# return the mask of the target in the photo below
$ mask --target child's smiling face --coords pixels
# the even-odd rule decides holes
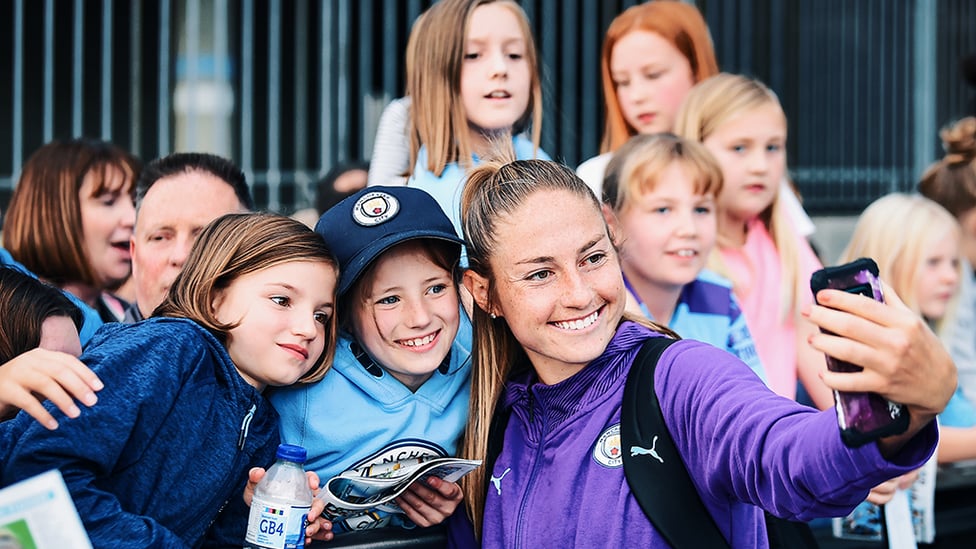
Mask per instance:
[[[615,214],[614,237],[618,241],[623,269],[630,281],[654,285],[666,291],[677,289],[693,281],[704,267],[716,240],[716,224],[715,201],[712,194],[696,194],[694,183],[684,166],[673,161],[659,174],[652,190],[635,194],[633,202]]]
[[[368,277],[361,282],[370,286],[361,300],[357,297],[352,309],[352,328],[359,342],[373,359],[391,375],[414,392],[436,371],[450,351],[459,327],[460,317],[458,294],[451,273],[432,259],[424,246],[415,241],[408,241],[385,252],[377,260]]]

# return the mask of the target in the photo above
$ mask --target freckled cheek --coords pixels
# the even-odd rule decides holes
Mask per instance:
[[[518,311],[520,308],[520,304],[526,304],[527,292],[510,288],[498,292],[497,295],[498,304],[500,308],[508,314],[507,311]]]
[[[613,267],[609,267],[604,269],[599,278],[593,281],[593,287],[609,301],[623,299],[625,293],[625,289],[620,272],[619,266]]]
[[[540,318],[544,321],[548,318],[549,312],[556,299],[551,292],[537,288],[532,289],[514,288],[498,294],[499,304],[502,310],[502,314],[508,317],[515,317],[514,320],[536,318]]]

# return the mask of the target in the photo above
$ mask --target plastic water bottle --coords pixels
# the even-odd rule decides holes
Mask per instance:
[[[267,472],[264,478],[257,484],[251,505],[246,536],[247,547],[255,549],[300,549],[304,547],[306,524],[313,497],[303,467],[307,457],[307,451],[301,446],[286,444],[280,444],[277,450],[277,461]]]

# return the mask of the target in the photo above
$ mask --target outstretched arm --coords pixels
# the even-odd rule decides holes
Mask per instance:
[[[832,410],[819,412],[773,393],[740,362],[712,347],[687,340],[676,342],[663,353],[655,375],[655,387],[668,428],[689,471],[695,471],[693,480],[704,501],[725,502],[720,505],[752,504],[780,517],[801,520],[824,516],[842,516],[868,495],[868,491],[887,479],[907,473],[921,466],[936,447],[935,429],[923,431],[896,455],[887,459],[873,444],[853,449],[844,445],[838,430],[836,413]]]

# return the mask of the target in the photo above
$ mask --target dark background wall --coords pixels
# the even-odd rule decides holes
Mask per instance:
[[[309,204],[308,185],[339,161],[369,157],[378,116],[384,104],[403,92],[403,52],[412,20],[432,2],[428,0],[160,0],[146,3],[106,0],[0,1],[0,74],[11,75],[0,83],[0,208],[5,204],[25,157],[49,139],[84,135],[113,140],[147,160],[179,149],[206,149],[230,156],[246,170],[260,205],[287,212]],[[910,188],[923,167],[939,156],[938,128],[975,110],[976,92],[960,77],[960,59],[976,52],[976,5],[968,0],[698,0],[708,21],[723,70],[748,74],[766,81],[780,96],[790,122],[789,160],[792,173],[812,214],[853,214],[882,193]],[[543,148],[555,158],[573,166],[597,153],[604,119],[599,77],[599,54],[603,34],[613,17],[635,0],[524,0],[520,2],[531,19],[543,63],[546,102]]]

